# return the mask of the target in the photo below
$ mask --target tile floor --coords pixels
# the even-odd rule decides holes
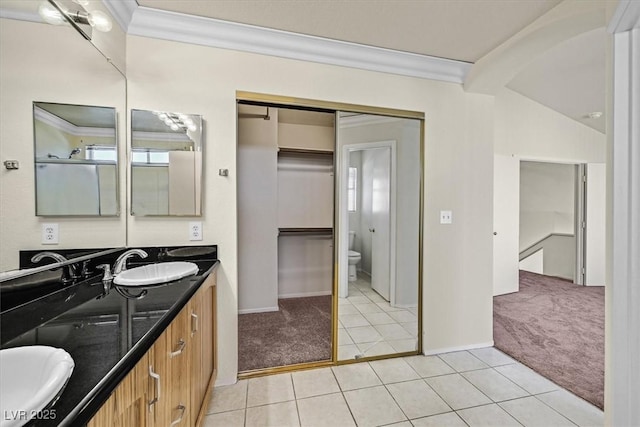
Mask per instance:
[[[370,279],[365,275],[359,274],[358,279],[349,283],[349,296],[345,298],[339,298],[338,360],[353,359],[356,355],[367,356],[372,356],[417,350],[417,307],[405,308],[393,307],[371,288]]]
[[[602,426],[604,422],[603,412],[493,348],[488,348],[442,354],[435,356],[415,356],[337,366],[262,377],[240,381],[234,385],[215,388],[203,426],[245,427],[258,426],[328,426],[332,427],[353,426],[545,426]]]

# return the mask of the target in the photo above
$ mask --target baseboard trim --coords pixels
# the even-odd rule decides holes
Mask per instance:
[[[330,295],[332,294],[330,290],[329,291],[307,292],[298,293],[280,294],[278,296],[279,299],[296,298],[304,297],[321,296],[325,296]]]
[[[445,353],[460,351],[470,350],[488,347],[494,347],[494,341],[493,341],[462,346],[452,347],[433,349],[427,349],[423,350],[423,354],[427,356]]]
[[[259,313],[268,312],[279,311],[279,306],[274,306],[276,307],[266,307],[251,309],[246,309],[238,310],[238,314],[246,314]]]

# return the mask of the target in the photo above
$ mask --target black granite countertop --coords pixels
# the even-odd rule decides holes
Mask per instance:
[[[105,296],[100,276],[96,276],[3,312],[0,317],[0,332],[1,348],[7,348],[28,345],[45,345],[64,349],[71,355],[75,363],[74,371],[60,398],[50,411],[42,413],[51,419],[33,420],[28,426],[73,426],[86,424],[102,405],[119,383],[136,364],[194,294],[207,277],[218,265],[218,260],[194,260],[199,268],[197,275],[169,283],[145,288],[149,291],[143,298],[137,300],[123,297],[113,286]]]

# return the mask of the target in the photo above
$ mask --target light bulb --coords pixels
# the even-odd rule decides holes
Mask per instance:
[[[166,114],[161,112],[161,113],[158,114],[158,118],[162,120],[164,120],[168,117],[167,116]]]
[[[39,7],[39,14],[43,19],[46,22],[53,25],[60,25],[65,23],[66,21],[65,19],[58,9],[57,10],[54,6],[47,2],[43,2]]]
[[[94,10],[88,14],[88,20],[90,25],[97,30],[103,32],[109,32],[112,28],[112,23],[109,17],[103,12],[98,10]]]
[[[171,123],[170,127],[173,131],[177,131],[179,128],[179,126],[175,123]]]
[[[87,6],[89,3],[89,1],[87,0],[73,0],[73,2],[82,6]]]
[[[189,131],[193,132],[196,131],[197,127],[195,124],[191,123],[192,124],[188,124],[187,126],[189,130]]]

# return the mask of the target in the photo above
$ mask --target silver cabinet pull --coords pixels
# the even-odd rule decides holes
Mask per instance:
[[[180,339],[178,343],[177,350],[170,352],[170,358],[176,357],[177,356],[181,354],[184,350],[186,346],[186,343],[184,339]]]
[[[186,411],[186,406],[182,404],[181,404],[179,405],[178,405],[177,409],[181,411],[179,416],[176,420],[172,421],[169,427],[172,427],[178,424],[180,424],[183,418]]]
[[[152,410],[152,408],[155,403],[159,401],[160,397],[161,390],[160,379],[160,375],[154,372],[153,373],[153,369],[152,365],[149,365],[149,375],[154,379],[155,385],[155,398],[148,402],[150,413]]]
[[[192,335],[196,333],[198,330],[198,319],[199,321],[198,315],[193,312],[191,313],[192,325]]]

